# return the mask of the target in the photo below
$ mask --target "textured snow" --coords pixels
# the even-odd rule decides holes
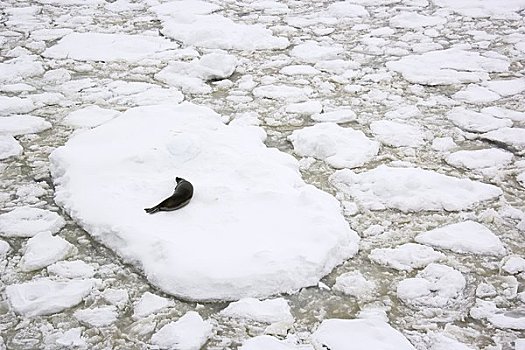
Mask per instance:
[[[96,280],[70,280],[66,281],[54,280],[47,278],[43,278],[24,283],[8,285],[6,288],[6,294],[9,302],[15,312],[22,315],[29,316],[48,315],[60,312],[78,304],[90,293],[95,286]]]
[[[113,305],[117,306],[118,308],[122,308],[126,305],[129,300],[129,295],[126,289],[118,289],[106,288],[102,294],[101,294],[104,300]]]
[[[10,157],[17,156],[21,155],[23,151],[23,148],[17,140],[13,136],[9,135],[0,135],[0,160],[6,159]]]
[[[229,317],[247,319],[265,323],[286,322],[293,322],[293,316],[291,315],[290,308],[287,301],[282,298],[270,299],[261,301],[253,298],[243,298],[236,302],[232,302],[225,309],[220,312],[221,315]]]
[[[358,237],[349,227],[340,212],[339,202],[324,192],[304,183],[299,174],[297,161],[290,156],[264,146],[261,140],[263,136],[259,128],[248,126],[227,126],[221,123],[218,115],[209,109],[186,103],[179,106],[166,105],[131,109],[111,122],[73,137],[65,146],[54,151],[51,157],[53,174],[56,187],[56,201],[93,236],[114,250],[125,259],[138,265],[152,283],[169,293],[191,299],[238,299],[242,297],[260,297],[315,284],[335,266],[356,253]],[[196,193],[191,204],[180,211],[147,215],[143,210],[171,193],[175,176],[185,177],[194,183]],[[86,166],[97,172],[85,172]],[[199,255],[193,251],[199,245]],[[186,232],[182,236],[173,232]]]
[[[53,234],[59,231],[65,224],[65,220],[57,213],[42,209],[29,207],[17,207],[11,211],[0,215],[0,235],[10,237],[32,237],[41,232],[49,232]]]
[[[292,143],[296,154],[305,157],[313,157],[321,160],[325,160],[328,164],[336,168],[351,168],[360,166],[373,159],[379,153],[379,144],[375,141],[370,140],[362,131],[342,127],[334,123],[328,122],[318,124],[294,131],[288,138]]]
[[[457,167],[462,167],[470,169],[497,168],[501,168],[511,163],[513,158],[513,154],[496,148],[489,148],[491,149],[473,150],[465,150],[452,153],[445,158],[446,162]]]
[[[38,133],[45,130],[49,129],[52,125],[43,118],[29,115],[14,115],[0,118],[0,134],[7,134],[15,136],[34,133]]]
[[[351,109],[347,107],[341,107],[333,110],[324,111],[321,113],[312,115],[312,120],[319,122],[327,122],[344,123],[354,121],[357,117],[356,113]]]
[[[317,330],[313,333],[312,338],[313,343],[320,349],[325,348],[332,350],[347,350],[350,345],[358,349],[393,350],[413,350],[415,349],[405,337],[398,331],[393,328],[387,323],[381,320],[375,319],[350,319],[346,320],[340,319],[328,319],[323,321]]]
[[[0,82],[4,84],[7,83],[13,83],[22,82],[28,78],[35,76],[40,75],[44,73],[44,69],[42,63],[38,61],[36,56],[22,56],[3,61],[0,65]]]
[[[378,121],[375,121],[370,124],[370,128],[375,137],[384,144],[395,147],[419,147],[425,143],[426,134],[421,127],[403,123],[387,120],[382,120]]]
[[[257,87],[253,90],[253,96],[260,98],[265,98],[279,100],[285,100],[288,102],[296,102],[303,101],[307,100],[309,95],[312,93],[312,89],[308,87],[301,88],[299,87],[284,85],[275,85],[265,85]]]
[[[297,45],[293,48],[290,53],[294,57],[306,62],[311,62],[315,63],[319,61],[326,60],[337,59],[344,50],[342,47],[336,45],[328,46],[322,46],[315,42],[308,42]]]
[[[321,103],[318,101],[313,100],[309,101],[290,104],[285,107],[285,111],[288,113],[292,113],[302,115],[309,115],[318,114],[322,111],[323,107]]]
[[[435,151],[445,152],[457,147],[457,145],[451,137],[443,137],[439,138],[435,138],[432,142],[432,146],[431,144],[432,149],[437,150]]]
[[[149,292],[145,292],[137,303],[134,304],[134,310],[133,317],[134,319],[143,318],[149,315],[157,312],[163,309],[174,305],[173,301],[163,297],[153,294]]]
[[[509,145],[510,146],[521,152],[525,151],[525,128],[516,128],[504,127],[497,130],[493,130],[488,132],[481,135],[481,138]]]
[[[469,84],[467,87],[456,93],[452,95],[454,99],[468,103],[475,104],[479,104],[490,103],[498,100],[502,97],[500,95],[486,88],[476,84]]]
[[[20,261],[20,266],[21,270],[26,272],[31,271],[38,270],[65,258],[73,251],[74,246],[59,236],[54,236],[49,232],[41,232],[28,240],[24,248],[22,257]]]
[[[121,112],[113,110],[100,107],[96,105],[92,105],[83,108],[72,112],[65,117],[63,121],[64,124],[77,128],[92,128],[102,124],[120,115]]]
[[[505,249],[499,238],[496,235],[483,225],[472,221],[467,221],[449,225],[435,229],[419,234],[415,239],[417,242],[439,248],[451,250],[458,253],[469,254],[495,255],[498,256],[505,254]]]
[[[411,271],[415,269],[424,267],[431,263],[445,259],[445,255],[429,247],[423,245],[412,243],[407,243],[394,248],[379,248],[373,249],[369,255],[370,260],[381,265],[387,266],[398,270]]]
[[[433,27],[437,26],[442,25],[446,23],[446,19],[442,17],[436,16],[428,16],[422,15],[412,12],[402,12],[391,18],[389,22],[391,27],[396,28],[414,29],[418,28],[429,27],[429,26]]]
[[[376,284],[373,282],[368,280],[358,271],[354,271],[352,272],[344,273],[336,278],[336,281],[333,287],[334,290],[339,291],[347,295],[353,296],[359,299],[364,298],[371,295],[376,289]]]
[[[107,326],[113,323],[117,320],[118,315],[115,306],[106,306],[102,307],[88,309],[83,309],[75,311],[73,315],[76,319],[82,323],[86,324],[93,327],[102,327]]]
[[[151,338],[151,343],[158,346],[162,349],[195,350],[199,350],[206,342],[212,334],[212,326],[208,321],[204,321],[198,313],[193,311],[188,312],[177,321],[168,323],[155,333]]]
[[[144,59],[154,55],[159,52],[179,47],[176,43],[161,37],[155,36],[136,35],[101,33],[93,33],[72,33],[67,35],[61,39],[53,46],[45,50],[43,54],[45,57],[58,59],[68,58],[83,61],[117,61],[122,60],[131,61]]]
[[[332,16],[339,18],[351,18],[368,17],[369,15],[368,11],[363,6],[353,3],[353,1],[339,1],[329,5],[327,9],[327,13]]]
[[[503,193],[498,187],[464,178],[457,178],[418,168],[395,168],[382,165],[374,169],[359,174],[347,169],[336,171],[330,178],[331,183],[339,190],[353,197],[363,206],[372,210],[382,210],[386,208],[398,209],[405,212],[415,212],[424,210],[435,211],[443,210],[456,211],[467,209],[482,201],[493,199],[498,197]]]
[[[513,121],[525,121],[525,112],[521,112],[513,110],[500,107],[493,106],[491,107],[487,107],[482,109],[481,112],[487,114],[491,115],[495,117],[505,119],[509,119]]]
[[[447,113],[447,118],[453,122],[457,126],[466,131],[482,133],[501,128],[513,126],[511,120],[498,118],[482,113],[477,112],[460,107],[456,107]]]
[[[66,331],[57,338],[56,341],[58,345],[70,348],[86,348],[87,344],[84,338],[81,336],[82,332],[82,328],[73,328]]]
[[[522,93],[525,91],[525,78],[518,78],[520,79],[497,80],[492,80],[484,82],[483,85],[490,90],[500,95],[505,97],[514,95]]]
[[[88,278],[93,277],[95,272],[93,267],[83,261],[79,260],[72,261],[58,261],[51,265],[47,266],[47,270],[49,274],[59,276],[65,278]]]

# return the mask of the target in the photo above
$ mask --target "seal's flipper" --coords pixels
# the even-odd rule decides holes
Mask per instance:
[[[146,213],[151,214],[158,212],[160,209],[161,208],[157,206],[155,207],[149,208],[145,208]]]

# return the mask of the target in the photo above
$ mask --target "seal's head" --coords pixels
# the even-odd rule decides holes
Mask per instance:
[[[179,177],[176,177],[176,183],[179,183],[180,181],[184,181],[184,179]]]

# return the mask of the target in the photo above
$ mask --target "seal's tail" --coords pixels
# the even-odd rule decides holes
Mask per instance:
[[[145,208],[146,213],[152,214],[157,212],[161,209],[157,206],[150,208]]]

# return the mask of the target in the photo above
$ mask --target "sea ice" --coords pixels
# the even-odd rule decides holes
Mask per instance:
[[[313,92],[311,88],[307,87],[299,87],[284,85],[275,85],[265,85],[257,87],[253,90],[253,96],[260,98],[265,98],[279,100],[284,100],[287,102],[298,102],[307,100],[309,95]]]
[[[347,107],[340,107],[333,110],[325,111],[321,113],[312,115],[312,120],[319,122],[325,122],[344,123],[356,120],[357,116],[355,112],[351,109]]]
[[[290,308],[287,301],[283,298],[270,299],[262,301],[254,298],[243,298],[236,302],[231,303],[223,310],[219,313],[223,316],[235,318],[247,319],[265,323],[285,322],[292,323],[293,321],[293,316],[291,315]]]
[[[29,207],[17,207],[11,211],[0,215],[0,235],[8,237],[32,237],[39,233],[47,231],[53,234],[59,231],[65,224],[65,220],[57,213],[42,209]]]
[[[501,269],[510,274],[517,274],[525,271],[525,258],[518,256],[511,256],[507,259],[506,259]]]
[[[400,13],[391,18],[389,22],[391,27],[395,28],[416,29],[426,27],[434,27],[442,25],[446,23],[446,19],[442,17],[436,16],[429,16],[421,15],[415,12],[400,12]]]
[[[420,109],[416,106],[411,105],[407,105],[385,113],[385,117],[391,119],[411,119],[421,115],[421,113]]]
[[[503,193],[498,187],[464,178],[457,178],[418,168],[395,168],[383,165],[376,168],[362,173],[356,173],[348,169],[336,171],[330,178],[331,183],[338,189],[351,196],[366,208],[373,210],[383,210],[387,208],[398,209],[404,212],[415,212],[424,210],[435,211],[445,210],[450,211],[457,211],[467,209],[482,201],[493,199],[498,197]]]
[[[425,143],[426,133],[421,127],[413,125],[387,120],[381,120],[377,121],[373,121],[370,125],[370,128],[375,137],[384,144],[395,147],[419,147]]]
[[[442,334],[433,334],[431,339],[431,345],[429,350],[474,350],[473,348],[469,347],[462,343],[441,333]]]
[[[504,144],[508,145],[521,153],[525,150],[525,128],[518,128],[504,127],[497,130],[493,130],[488,132],[481,135],[480,138]]]
[[[486,88],[476,84],[469,84],[467,87],[459,91],[452,95],[452,98],[464,102],[474,104],[481,104],[493,102],[498,100],[502,97],[500,95]]]
[[[372,295],[376,288],[376,284],[373,282],[368,280],[358,271],[351,272],[345,273],[336,278],[336,281],[333,287],[334,290],[339,291],[347,295],[355,297],[359,299]]]
[[[83,61],[135,61],[147,58],[153,56],[157,53],[163,51],[177,48],[179,44],[158,36],[133,35],[85,32],[87,33],[72,33],[67,35],[61,39],[53,46],[47,49],[43,53],[44,57],[58,59],[71,59]]]
[[[72,261],[58,261],[51,265],[47,266],[47,270],[49,274],[59,276],[65,278],[89,278],[93,277],[95,272],[93,267],[83,261],[79,260]]]
[[[69,348],[87,348],[87,344],[84,338],[81,336],[82,332],[82,328],[78,327],[79,328],[72,328],[64,332],[56,339],[56,343],[61,346]]]
[[[0,260],[2,260],[4,259],[11,248],[9,244],[5,241],[4,240],[0,240]]]
[[[6,288],[6,294],[10,304],[16,313],[26,316],[48,315],[59,312],[79,304],[92,290],[95,286],[96,280],[91,279],[85,280],[69,280],[59,281],[46,278],[43,278],[24,283],[9,285]]]
[[[167,307],[174,306],[174,302],[172,300],[153,294],[149,292],[145,292],[137,303],[134,304],[134,309],[133,318],[136,319],[143,318],[149,315],[157,312]]]
[[[368,17],[369,15],[368,11],[366,10],[364,6],[353,3],[355,1],[339,1],[334,3],[333,3],[328,6],[326,11],[329,16],[333,16],[337,18],[353,18]]]
[[[51,123],[47,122],[44,118],[28,115],[14,115],[0,118],[0,134],[7,134],[15,136],[34,133],[38,133],[42,131],[46,130],[52,127]]]
[[[14,114],[27,113],[33,111],[36,107],[31,99],[27,98],[22,98],[15,96],[12,97],[0,95],[0,116],[8,116]],[[10,126],[9,122],[7,122],[7,126]],[[2,121],[5,118],[1,118]],[[2,123],[6,123],[5,121]]]
[[[525,91],[525,78],[518,78],[520,79],[497,80],[492,80],[484,82],[483,85],[488,89],[500,95],[505,97],[514,95],[522,93]]]
[[[209,321],[204,321],[198,313],[193,311],[189,311],[177,321],[168,323],[155,333],[151,338],[151,343],[158,346],[162,349],[193,350],[199,350],[206,342],[212,334],[212,326]]]
[[[503,2],[500,2],[496,0],[468,0],[459,2],[454,0],[434,0],[434,3],[438,6],[451,9],[456,12],[464,16],[467,16],[475,18],[482,17],[489,17],[494,16],[499,17],[514,13],[525,9],[525,2],[522,0],[511,0]]]
[[[438,137],[433,140],[431,145],[432,149],[437,150],[435,151],[445,152],[457,147],[457,145],[452,138],[453,137]]]
[[[287,139],[292,142],[294,148],[294,152],[303,157],[313,157],[325,161],[335,168],[349,168],[358,167],[373,159],[379,153],[379,144],[371,140],[361,131],[342,127],[334,123],[328,122],[317,124],[294,131]]]
[[[129,295],[126,289],[116,289],[108,288],[103,291],[101,295],[102,295],[103,299],[109,303],[118,307],[118,308],[122,308],[128,303],[129,299]]]
[[[513,154],[496,148],[489,148],[491,149],[471,150],[464,150],[455,152],[448,155],[445,159],[447,163],[457,167],[463,167],[469,169],[497,168],[501,168],[511,163],[513,158]]]
[[[388,68],[402,74],[404,78],[413,83],[427,85],[445,85],[474,82],[478,82],[489,79],[488,73],[493,72],[504,72],[508,70],[509,62],[502,59],[482,56],[477,52],[466,51],[458,48],[450,48],[450,49],[427,52],[420,55],[412,55],[406,56],[397,61],[392,61],[385,63]]]
[[[301,115],[311,115],[321,113],[323,107],[321,103],[318,101],[312,100],[310,101],[300,102],[287,105],[284,110],[288,113],[293,113]]]
[[[477,112],[460,107],[456,107],[449,111],[446,116],[455,125],[466,131],[481,133],[506,127],[509,127],[513,125],[511,120],[498,118],[482,113]]]
[[[491,115],[498,118],[505,119],[509,119],[513,121],[516,121],[521,122],[525,121],[525,112],[522,112],[504,108],[495,106],[490,106],[492,107],[487,107],[482,109],[481,112],[485,114]]]
[[[44,73],[44,69],[42,63],[38,61],[36,56],[30,56],[29,55],[10,59],[0,63],[0,83],[4,84],[9,83],[14,83],[27,81],[27,79],[34,76],[39,75]]]
[[[38,270],[65,258],[73,251],[74,246],[64,239],[58,236],[54,236],[49,232],[41,232],[28,240],[24,248],[22,257],[20,261],[20,267],[22,271],[26,272]]]
[[[243,343],[244,344],[238,349],[240,350],[300,350],[289,344],[274,337],[267,335],[260,335],[262,336],[257,336],[249,339]],[[304,349],[308,350],[308,348]]]
[[[317,75],[321,73],[321,72],[315,68],[309,65],[289,65],[291,66],[286,66],[282,68],[279,72],[279,73],[292,76],[299,75],[308,75],[306,76]]]
[[[423,245],[412,243],[407,243],[394,248],[379,248],[373,249],[369,255],[370,260],[381,265],[387,266],[398,270],[411,271],[415,269],[424,267],[431,263],[443,260],[446,256],[442,253],[438,252],[431,248]]]
[[[443,307],[452,303],[460,297],[466,285],[466,280],[460,272],[448,266],[434,263],[430,263],[426,268],[419,272],[415,278],[410,278],[400,281],[397,287],[397,296],[407,304],[433,307]]]
[[[117,320],[118,315],[115,306],[106,306],[89,309],[81,309],[74,312],[73,316],[79,321],[92,327],[102,327],[107,326],[113,323]]]
[[[92,128],[100,125],[120,115],[121,112],[114,110],[110,109],[102,108],[96,105],[91,105],[72,112],[67,115],[62,122],[67,125],[77,128]]]
[[[361,349],[388,350],[415,350],[408,340],[398,331],[393,328],[387,323],[378,319],[328,319],[323,321],[319,327],[312,335],[312,341],[315,347],[321,349],[326,348],[332,350],[348,350],[351,343],[354,348]]]
[[[17,156],[21,155],[23,151],[23,148],[17,140],[13,136],[9,135],[0,135],[0,160],[6,159],[10,157]]]
[[[152,283],[169,293],[186,298],[202,300],[218,299],[233,300],[245,297],[262,297],[314,285],[337,265],[357,252],[359,238],[342,216],[339,202],[330,195],[304,183],[300,175],[297,160],[275,149],[269,149],[263,144],[264,134],[260,128],[252,126],[227,126],[222,123],[219,115],[205,107],[184,103],[180,105],[150,106],[130,109],[110,122],[75,136],[51,154],[51,169],[55,184],[55,200],[94,237],[115,251],[127,261],[137,264]],[[190,205],[179,211],[149,215],[142,210],[171,194],[175,176],[181,176],[191,181],[197,191]]]
[[[340,46],[336,45],[324,46],[318,44],[317,42],[310,41],[305,43],[300,44],[294,47],[290,52],[291,55],[303,61],[315,63],[319,61],[323,61],[328,60],[335,59],[339,58],[339,55],[344,52],[344,48]]]
[[[476,304],[470,311],[470,316],[476,319],[485,319],[493,325],[498,328],[506,329],[525,330],[525,310],[523,307],[519,307],[514,310],[509,311],[505,311],[498,308],[495,302],[478,299],[476,299]]]
[[[212,3],[198,0],[182,0],[180,1],[173,1],[167,2],[151,7],[150,10],[160,16],[177,17],[181,13],[196,15],[204,15],[212,13],[221,9],[220,6]]]

